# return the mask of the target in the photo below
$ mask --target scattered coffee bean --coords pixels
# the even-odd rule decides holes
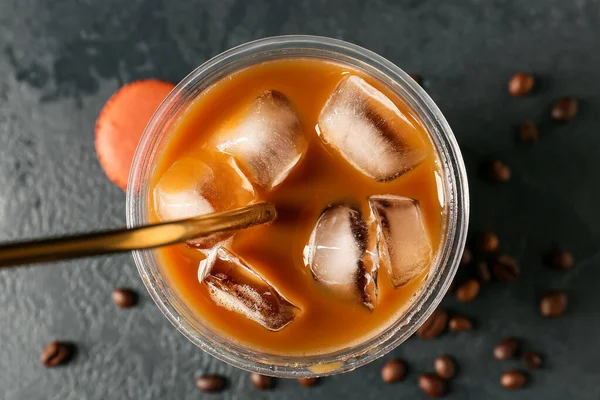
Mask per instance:
[[[495,359],[500,360],[507,360],[513,358],[517,352],[519,347],[518,341],[514,338],[506,338],[499,342],[494,349],[494,355]]]
[[[548,253],[546,257],[546,264],[553,268],[558,269],[571,269],[574,265],[574,258],[571,252],[556,249]]]
[[[483,232],[478,235],[477,240],[477,247],[480,252],[487,253],[493,252],[497,250],[499,246],[499,240],[497,235],[491,232]]]
[[[420,85],[422,85],[423,80],[421,76],[422,75],[417,74],[409,73],[409,76],[414,80]]]
[[[257,389],[264,390],[272,388],[274,383],[274,379],[271,377],[255,373],[251,373],[250,378],[252,383]]]
[[[577,114],[578,110],[578,102],[576,99],[569,97],[565,97],[556,101],[553,106],[551,111],[551,115],[552,119],[557,121],[566,122],[574,119]]]
[[[465,247],[461,258],[460,265],[463,266],[470,264],[473,258],[473,257],[472,253],[470,249]]]
[[[495,160],[485,164],[487,178],[491,180],[492,182],[501,183],[509,181],[511,176],[511,171],[509,167],[500,160]]]
[[[501,377],[501,382],[502,386],[508,389],[518,389],[522,388],[526,385],[527,381],[526,375],[521,371],[515,370],[511,370],[504,373]]]
[[[435,359],[434,363],[434,367],[436,372],[439,377],[446,380],[450,379],[454,377],[456,373],[456,365],[452,357],[447,355],[443,355],[445,356],[440,356]]]
[[[227,383],[226,378],[216,374],[206,374],[196,379],[196,385],[199,390],[203,392],[218,392],[222,391],[225,387]]]
[[[480,282],[483,283],[489,282],[491,279],[491,272],[487,262],[482,260],[475,262],[475,272]]]
[[[445,381],[441,379],[441,378],[434,374],[422,374],[419,378],[419,386],[422,391],[429,396],[434,398],[441,397],[445,393],[446,387]]]
[[[43,350],[40,356],[40,360],[43,365],[48,368],[54,367],[63,364],[67,363],[71,358],[73,354],[74,350],[73,346],[71,344],[55,341],[47,345]]]
[[[388,360],[383,367],[381,371],[381,375],[384,382],[388,383],[392,383],[397,382],[403,380],[406,375],[407,370],[406,365],[403,361],[399,360]]]
[[[112,299],[115,304],[121,308],[129,308],[133,306],[137,303],[138,298],[137,293],[129,289],[121,288],[115,289],[112,293]]]
[[[480,289],[480,285],[478,281],[474,279],[469,279],[458,287],[456,290],[456,295],[459,301],[464,303],[469,302],[475,299],[478,294]]]
[[[530,93],[534,85],[534,78],[531,74],[523,73],[517,73],[513,75],[508,84],[508,89],[509,93],[513,96],[522,96],[526,95]]]
[[[448,321],[448,314],[444,309],[438,308],[432,314],[423,324],[417,331],[417,335],[422,339],[426,340],[430,340],[435,338],[439,336],[446,328]]]
[[[315,386],[318,383],[319,379],[319,378],[314,377],[312,378],[299,378],[298,381],[302,386],[307,388]]]
[[[543,317],[557,317],[563,315],[567,307],[568,301],[566,293],[558,291],[550,291],[545,294],[542,299],[540,303],[540,311]]]
[[[449,330],[455,332],[459,332],[468,331],[472,330],[472,322],[468,319],[464,317],[460,316],[455,316],[449,319]]]
[[[522,123],[519,130],[519,139],[524,142],[533,142],[538,141],[539,137],[538,127],[531,121],[527,121]]]
[[[533,370],[541,368],[543,364],[543,360],[541,356],[537,353],[529,351],[525,352],[524,352],[522,357],[525,364],[528,369]]]
[[[492,270],[495,277],[497,279],[504,282],[513,282],[517,280],[520,274],[520,268],[516,261],[512,258],[506,255],[502,255],[495,260],[492,267]]]

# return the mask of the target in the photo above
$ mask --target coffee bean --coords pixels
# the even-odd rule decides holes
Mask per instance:
[[[137,293],[129,289],[124,288],[115,289],[112,293],[112,299],[115,304],[121,308],[129,308],[133,306],[137,303],[138,298]]]
[[[574,258],[571,252],[562,250],[556,249],[546,254],[546,264],[553,268],[562,270],[565,269],[571,269],[574,265]]]
[[[227,380],[222,376],[215,374],[206,374],[196,379],[196,385],[199,390],[203,392],[219,392],[223,390],[227,384]]]
[[[434,363],[434,367],[436,372],[439,377],[446,380],[450,379],[454,377],[456,373],[456,365],[452,357],[447,355],[443,355],[445,356],[440,356],[435,359]]]
[[[519,129],[519,139],[524,142],[533,142],[538,141],[539,137],[538,127],[531,121],[527,121],[522,123]]]
[[[538,354],[530,351],[526,351],[528,352],[524,352],[522,357],[525,364],[528,369],[533,370],[541,368],[543,364],[542,356]]]
[[[74,350],[73,345],[66,343],[55,341],[53,341],[44,348],[40,356],[40,360],[43,365],[48,368],[54,367],[63,364],[67,363],[72,357]]]
[[[480,252],[487,253],[493,252],[497,250],[499,246],[499,240],[497,235],[491,232],[483,232],[478,235],[477,240],[477,247]]]
[[[477,277],[481,283],[485,283],[490,281],[491,279],[491,272],[487,262],[482,260],[481,260],[477,262],[476,262],[474,266]]]
[[[478,294],[480,289],[480,285],[478,281],[474,279],[469,279],[458,287],[456,290],[456,296],[459,301],[464,303],[469,302],[475,299]]]
[[[255,373],[251,373],[250,378],[252,383],[257,389],[264,390],[272,388],[274,383],[274,379],[271,377]]]
[[[518,341],[514,338],[506,338],[499,342],[494,349],[494,355],[495,359],[500,360],[507,360],[513,358],[517,352],[519,347]]]
[[[501,385],[508,389],[518,389],[522,388],[526,385],[527,381],[527,376],[521,371],[515,370],[511,370],[504,373],[501,377]]]
[[[530,74],[520,72],[513,75],[508,84],[508,90],[511,95],[516,96],[523,96],[530,93],[534,85],[534,77]]]
[[[319,378],[314,377],[312,378],[299,378],[298,381],[303,387],[307,388],[315,386],[318,383],[319,379]]]
[[[566,122],[574,119],[577,114],[578,110],[578,102],[576,99],[569,97],[563,97],[555,102],[552,108],[551,112],[551,116],[553,120],[562,122]]]
[[[500,183],[506,182],[510,180],[511,175],[511,171],[509,167],[500,160],[495,160],[489,162],[485,164],[485,170],[487,178],[493,182]]]
[[[403,380],[406,375],[407,370],[406,365],[403,361],[399,360],[388,360],[383,367],[381,371],[381,375],[384,382],[388,383],[392,383],[397,382]]]
[[[563,315],[567,307],[568,301],[566,293],[558,291],[550,291],[545,294],[542,299],[540,303],[540,311],[543,317],[557,317]]]
[[[419,386],[422,391],[429,396],[435,398],[440,397],[444,394],[446,390],[446,386],[445,382],[441,378],[434,374],[422,374],[419,378]]]
[[[501,281],[508,282],[513,282],[517,280],[520,274],[520,268],[516,261],[512,258],[506,255],[502,255],[495,260],[493,264],[492,269],[495,278]]]
[[[449,330],[455,332],[469,331],[472,330],[472,322],[468,319],[464,317],[459,316],[455,316],[449,319]]]
[[[422,339],[426,340],[430,340],[435,338],[439,336],[446,328],[448,321],[448,314],[444,309],[438,308],[432,314],[421,326],[417,331],[417,335]]]
[[[465,247],[461,258],[460,265],[463,266],[470,264],[473,258],[473,257],[472,253],[470,249]]]
[[[409,76],[414,80],[420,85],[422,85],[423,80],[421,76],[422,75],[417,74],[409,73]]]

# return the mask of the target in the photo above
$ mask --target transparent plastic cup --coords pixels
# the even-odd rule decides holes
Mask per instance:
[[[265,353],[242,345],[211,330],[177,295],[165,278],[152,251],[136,251],[133,255],[140,275],[148,291],[159,308],[171,323],[185,336],[204,351],[221,360],[241,369],[271,376],[295,378],[330,375],[351,371],[386,354],[410,337],[438,306],[447,290],[457,269],[465,243],[469,212],[469,199],[466,173],[461,154],[453,133],[441,112],[423,89],[401,69],[377,54],[353,44],[329,38],[312,36],[282,36],[263,39],[241,45],[222,53],[200,66],[179,83],[158,108],[146,128],[137,149],[130,173],[127,194],[127,223],[130,228],[147,223],[149,179],[162,145],[168,139],[173,125],[197,96],[220,79],[249,66],[271,60],[290,58],[310,58],[341,63],[363,71],[384,83],[411,107],[428,131],[440,160],[443,213],[442,241],[427,281],[401,315],[377,335],[358,345],[354,345],[332,353],[307,356],[288,356]]]

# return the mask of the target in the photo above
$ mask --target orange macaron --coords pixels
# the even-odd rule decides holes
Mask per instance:
[[[174,84],[154,79],[136,81],[128,84],[118,90],[107,102],[101,111],[96,123],[95,140],[97,154],[101,165],[110,180],[122,189],[126,190],[130,168],[137,145],[146,126],[154,112],[174,87]]]

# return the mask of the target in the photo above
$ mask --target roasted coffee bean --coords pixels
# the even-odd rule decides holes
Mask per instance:
[[[420,85],[422,85],[423,81],[422,76],[418,74],[409,73],[409,76],[414,80]]]
[[[222,376],[215,374],[206,374],[196,379],[196,385],[199,390],[203,392],[219,392],[223,390],[227,384],[227,380]]]
[[[121,308],[129,308],[133,306],[137,303],[138,298],[137,293],[129,289],[121,288],[115,289],[112,293],[112,299],[115,304]]]
[[[54,367],[63,364],[67,363],[72,357],[74,350],[73,345],[57,341],[53,341],[44,348],[40,356],[40,360],[43,365],[48,368]]]
[[[403,361],[399,360],[388,360],[383,367],[381,371],[381,375],[384,382],[388,383],[392,383],[400,381],[404,379],[406,375],[407,370],[406,365]]]
[[[298,381],[303,387],[307,388],[315,386],[318,383],[319,379],[314,377],[312,378],[299,378]]]
[[[255,373],[251,373],[250,378],[252,383],[257,389],[264,390],[272,388],[274,383],[274,379],[271,377]]]
[[[459,301],[464,303],[472,301],[476,298],[478,294],[480,289],[480,285],[478,281],[474,279],[470,279],[465,282],[459,286],[456,290],[456,296]]]
[[[521,371],[515,370],[511,370],[504,373],[501,377],[501,383],[505,388],[510,389],[518,389],[522,388],[526,385],[527,381],[526,375]]]
[[[541,356],[537,353],[529,351],[525,352],[524,351],[522,358],[525,364],[528,369],[533,370],[541,368],[543,364],[543,360]]]
[[[421,326],[417,331],[417,335],[422,339],[426,340],[430,340],[435,338],[439,336],[446,328],[448,321],[448,314],[444,309],[438,308],[432,314]]]
[[[494,355],[495,359],[500,360],[507,360],[513,358],[516,354],[518,350],[519,346],[518,341],[514,338],[506,338],[499,342],[494,349]]]
[[[474,266],[476,275],[480,282],[483,283],[489,282],[491,279],[491,272],[487,262],[482,260],[476,262]]]
[[[489,162],[485,164],[487,178],[491,180],[492,182],[501,183],[509,181],[511,176],[511,170],[506,164],[499,160],[495,160]]]
[[[522,96],[526,95],[530,93],[534,85],[534,78],[531,74],[523,73],[518,73],[513,75],[508,84],[508,89],[509,93],[513,96]]]
[[[456,366],[455,362],[452,357],[447,355],[443,355],[445,356],[440,356],[435,359],[434,363],[434,367],[436,372],[439,377],[446,380],[450,379],[454,377],[456,373]]]
[[[542,298],[540,304],[540,311],[543,317],[557,317],[563,315],[567,307],[568,301],[566,293],[558,291],[550,291],[545,294]]]
[[[455,316],[449,319],[449,330],[455,332],[469,331],[472,330],[472,322],[468,319],[464,317],[460,316]]]
[[[419,386],[421,390],[429,396],[434,398],[441,397],[445,393],[446,389],[446,385],[444,380],[434,374],[422,374],[419,378]]]
[[[519,139],[524,142],[533,142],[538,141],[539,137],[538,127],[531,121],[527,121],[522,123],[519,129]]]
[[[499,246],[499,240],[497,235],[491,232],[481,232],[477,237],[477,247],[480,252],[487,253],[493,252],[497,250]]]
[[[517,280],[520,274],[520,268],[516,261],[512,258],[506,255],[502,255],[495,260],[492,267],[492,271],[496,279],[506,282],[513,282]]]
[[[557,269],[571,269],[574,265],[574,258],[571,252],[556,249],[550,252],[546,256],[546,264],[551,267]]]
[[[553,106],[551,111],[551,115],[552,119],[558,121],[562,122],[566,122],[574,119],[577,114],[578,110],[578,102],[576,99],[569,97],[563,97],[555,102]]]
[[[465,247],[461,258],[460,265],[463,266],[470,264],[473,258],[473,257],[472,253],[470,249]]]

